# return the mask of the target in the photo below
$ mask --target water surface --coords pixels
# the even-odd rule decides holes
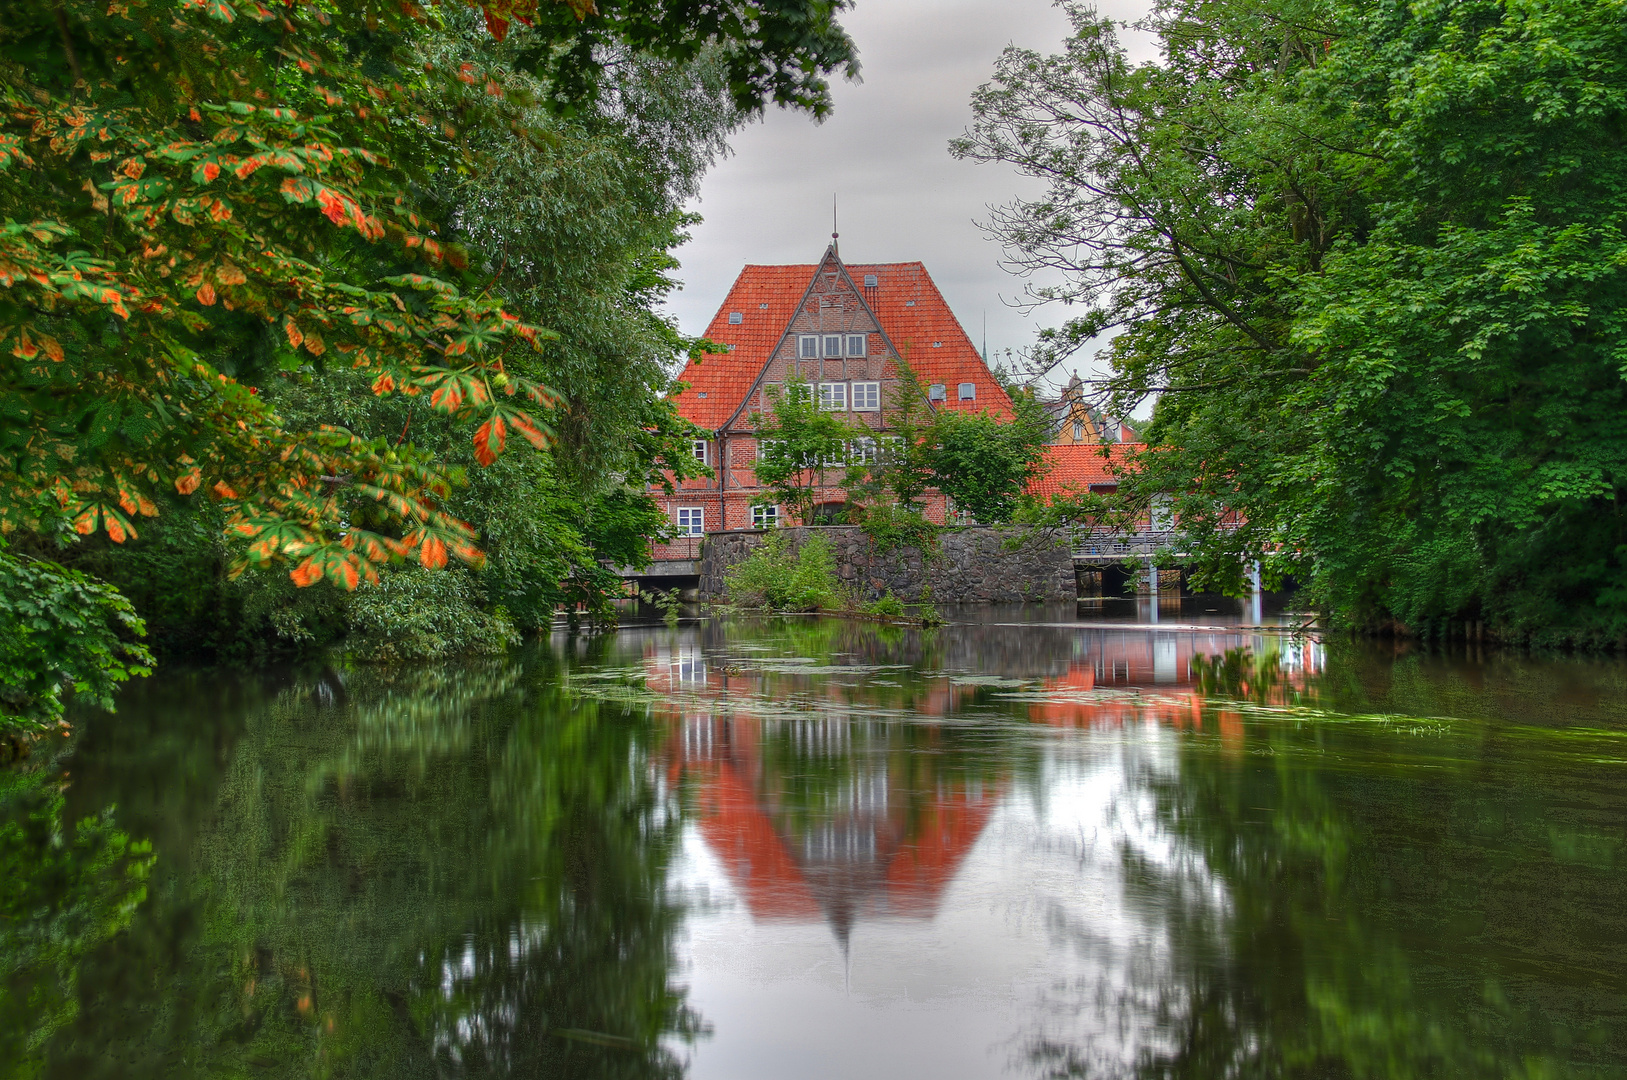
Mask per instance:
[[[822,619],[713,620],[540,645],[509,661],[411,670],[352,666],[258,675],[171,672],[131,689],[116,716],[86,718],[73,743],[3,777],[0,1073],[52,1077],[1505,1077],[1627,1077],[1627,667],[1616,661],[1412,651],[1248,630],[1201,604],[1139,616],[1091,610],[980,610],[937,632]]]

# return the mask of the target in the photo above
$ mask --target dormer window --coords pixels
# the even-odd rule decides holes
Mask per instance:
[[[928,396],[930,401],[945,401],[947,397],[945,384],[933,384],[929,387]]]
[[[823,340],[824,342],[824,355],[827,357],[839,357],[842,355],[843,343],[843,339],[841,335],[826,335]]]
[[[971,401],[976,399],[976,387],[974,383],[964,382],[958,385],[958,399],[961,401]]]
[[[819,335],[802,335],[799,339],[799,350],[798,354],[800,359],[819,359]]]
[[[743,322],[743,312],[733,311],[729,313],[728,319],[729,325],[741,325]]]
[[[846,340],[846,354],[850,357],[862,357],[866,355],[868,334],[847,335]]]
[[[878,278],[876,274],[865,274],[863,280],[864,286],[870,288],[878,287]]]

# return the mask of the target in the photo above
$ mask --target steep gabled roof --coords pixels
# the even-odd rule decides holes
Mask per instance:
[[[871,307],[884,334],[925,384],[944,383],[948,401],[935,403],[941,408],[988,412],[1006,420],[1012,415],[1010,399],[996,382],[921,262],[885,264],[857,264],[844,266],[860,294]],[[819,267],[810,264],[776,266],[747,264],[740,273],[704,334],[709,339],[731,346],[727,353],[709,354],[688,364],[679,378],[690,385],[675,398],[680,413],[701,427],[715,429],[728,422],[738,411],[784,335]],[[968,382],[976,387],[975,401],[959,402],[957,385]],[[739,312],[743,321],[736,326],[729,323],[730,312]],[[866,275],[876,275],[876,287],[864,287]]]
[[[1047,446],[1045,458],[1029,485],[1029,493],[1044,501],[1063,494],[1087,492],[1091,484],[1118,483],[1127,452],[1139,448],[1140,444],[1120,443],[1109,445],[1107,457],[1103,457],[1102,446],[1086,444]]]
[[[877,287],[860,289],[892,343],[925,384],[944,383],[948,400],[936,403],[939,408],[990,412],[1002,420],[1012,418],[1011,400],[998,383],[921,262],[885,264],[847,264],[847,270],[857,284],[864,282],[868,274],[877,275]],[[976,400],[960,403],[957,392],[959,383],[970,382],[976,386]]]
[[[708,354],[686,366],[680,380],[691,385],[675,398],[681,414],[703,428],[716,429],[737,411],[782,337],[816,269],[809,265],[779,266],[745,265],[705,332],[705,338],[732,346],[728,353]],[[742,324],[729,325],[729,312],[741,312]]]

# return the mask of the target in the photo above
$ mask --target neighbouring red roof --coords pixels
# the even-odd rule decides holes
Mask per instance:
[[[1046,502],[1060,494],[1087,492],[1091,484],[1117,483],[1126,454],[1141,447],[1138,443],[1109,444],[1105,458],[1102,446],[1085,444],[1049,446],[1040,470],[1029,485],[1029,493]]]
[[[845,268],[871,307],[884,333],[925,384],[944,383],[948,401],[936,403],[939,408],[989,412],[1003,420],[1012,416],[1010,400],[955,317],[921,262],[888,264],[850,264]],[[681,414],[703,428],[716,430],[734,416],[790,323],[818,267],[814,265],[745,265],[707,329],[704,337],[731,346],[729,353],[711,354],[687,365],[680,379],[690,385],[675,398]],[[975,401],[958,401],[958,384],[970,382],[976,386]],[[863,286],[866,274],[878,278],[874,289]],[[742,314],[741,324],[729,324],[730,311]]]

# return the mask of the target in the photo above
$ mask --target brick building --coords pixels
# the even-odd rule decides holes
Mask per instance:
[[[790,379],[801,379],[824,407],[851,424],[876,433],[848,449],[859,461],[874,453],[895,418],[901,359],[927,389],[930,408],[986,412],[1000,419],[1012,418],[1012,403],[920,262],[845,265],[834,242],[817,264],[744,266],[704,334],[727,348],[686,365],[675,401],[681,414],[711,435],[694,443],[694,454],[712,468],[715,476],[685,481],[673,494],[655,493],[683,535],[778,525],[783,511],[754,475],[758,449],[754,416],[771,413],[775,397]],[[1037,494],[1109,484],[1115,461],[1100,457],[1100,427],[1092,430],[1095,439],[1052,448]],[[655,549],[657,560],[694,558],[693,543],[683,538]],[[923,511],[931,519],[943,523],[951,510],[942,493],[928,492]],[[830,507],[845,503],[846,493],[834,484],[817,492],[816,503]]]
[[[757,451],[753,414],[772,412],[774,394],[792,377],[807,383],[823,407],[882,438],[892,425],[901,357],[927,387],[931,408],[988,412],[1002,419],[1011,417],[1011,403],[920,262],[844,265],[833,243],[817,265],[745,266],[704,335],[728,349],[688,364],[680,378],[687,386],[675,397],[680,413],[713,435],[695,444],[695,451],[715,472],[714,477],[685,482],[673,496],[658,495],[682,531],[698,533],[774,523],[780,511],[754,475]],[[926,501],[927,516],[942,521],[946,510],[944,497],[933,492]],[[819,491],[818,503],[845,502],[845,492],[833,487]],[[874,452],[873,445],[851,448],[855,456]]]

